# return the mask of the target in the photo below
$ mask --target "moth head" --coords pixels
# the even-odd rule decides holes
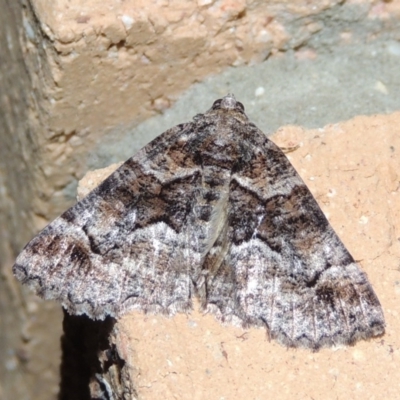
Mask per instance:
[[[226,96],[221,99],[216,100],[213,104],[211,110],[232,110],[237,111],[244,114],[245,110],[243,104],[237,101],[236,100],[234,95],[232,94],[227,94]]]

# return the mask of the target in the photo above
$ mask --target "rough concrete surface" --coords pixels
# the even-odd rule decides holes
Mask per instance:
[[[368,276],[382,304],[387,323],[386,334],[382,337],[358,343],[353,347],[340,347],[322,350],[316,353],[302,349],[287,349],[269,340],[264,329],[246,329],[222,325],[209,315],[203,315],[196,311],[187,315],[180,314],[172,318],[135,312],[125,315],[114,327],[109,341],[116,346],[117,358],[124,360],[125,364],[120,374],[121,382],[104,375],[116,393],[123,387],[133,388],[138,399],[263,399],[267,398],[292,399],[379,399],[397,399],[400,388],[397,376],[400,365],[399,309],[400,289],[400,272],[398,260],[400,249],[400,136],[399,132],[400,112],[394,114],[357,117],[346,122],[330,124],[323,128],[306,130],[297,126],[283,126],[271,137],[280,147],[297,149],[287,155],[311,190],[336,231]],[[81,182],[81,193],[94,187],[118,166],[114,166],[88,174]]]
[[[95,151],[88,155],[90,168],[99,168],[128,158],[152,139],[168,128],[186,121],[196,114],[207,110],[215,100],[231,92],[246,106],[246,112],[266,134],[270,134],[283,125],[294,124],[310,128],[323,126],[329,123],[348,119],[358,115],[368,115],[376,113],[389,113],[400,109],[400,76],[398,69],[400,58],[400,41],[383,40],[361,46],[357,44],[326,50],[304,50],[277,55],[258,65],[236,68],[229,68],[222,73],[208,78],[188,89],[172,107],[160,115],[149,119],[121,135],[117,132],[111,133],[98,144]]]
[[[400,56],[400,0],[387,2],[371,0],[337,1],[200,1],[194,2],[133,0],[117,2],[110,0],[73,1],[23,0],[12,2],[0,0],[0,37],[5,46],[0,47],[0,258],[2,278],[0,284],[0,398],[52,399],[56,396],[59,371],[61,319],[59,307],[27,294],[12,278],[11,265],[16,254],[35,232],[74,201],[77,182],[88,168],[95,168],[128,158],[147,142],[166,129],[207,109],[215,99],[231,91],[244,103],[252,120],[268,134],[288,123],[308,127],[320,127],[362,114],[389,113],[400,109],[398,63]],[[157,114],[142,124],[137,123]]]

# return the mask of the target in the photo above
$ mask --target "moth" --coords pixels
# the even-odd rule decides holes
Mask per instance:
[[[243,106],[231,93],[214,103],[210,110],[166,131],[128,160],[87,196],[57,218],[28,243],[16,260],[13,271],[19,281],[27,285],[43,298],[58,300],[69,313],[75,315],[85,314],[94,319],[103,319],[107,316],[118,317],[131,310],[170,315],[191,310],[194,296],[198,297],[203,311],[214,314],[220,321],[238,324],[244,327],[255,326],[266,328],[271,338],[288,347],[304,347],[313,349],[340,344],[349,345],[384,333],[385,321],[379,301],[367,278],[334,231],[307,187],[281,150],[260,131],[247,117]]]

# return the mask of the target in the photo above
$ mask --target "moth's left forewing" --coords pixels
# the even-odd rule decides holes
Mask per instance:
[[[188,262],[193,254],[188,251],[185,235],[179,234],[192,206],[199,177],[195,170],[187,165],[180,165],[179,174],[174,173],[175,166],[169,155],[185,145],[185,137],[190,134],[192,123],[177,126],[164,133],[127,161],[87,196],[56,219],[28,243],[17,259],[13,269],[15,276],[45,299],[57,299],[72,314],[86,314],[92,318],[103,318],[107,315],[116,316],[130,309],[138,309],[169,314],[190,308],[190,282],[188,270]]]

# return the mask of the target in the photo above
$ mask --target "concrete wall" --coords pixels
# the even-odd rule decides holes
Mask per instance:
[[[234,66],[238,67],[276,60],[290,53],[298,60],[315,58],[317,54],[350,45],[362,47],[369,41],[390,40],[394,43],[400,39],[399,30],[400,2],[350,1],[200,1],[195,2],[130,0],[119,2],[110,0],[81,2],[73,1],[22,0],[13,2],[0,0],[0,33],[1,37],[0,64],[0,251],[2,278],[0,289],[0,353],[4,355],[0,367],[0,392],[4,398],[47,399],[56,397],[60,357],[61,313],[57,305],[43,302],[29,294],[14,281],[11,272],[14,257],[26,242],[49,221],[73,203],[77,183],[89,166],[99,166],[102,162],[101,144],[113,141],[117,153],[123,154],[126,146],[124,140],[132,131],[133,126],[153,116],[164,113],[194,84]],[[226,86],[226,74],[219,82],[223,91]],[[188,110],[183,121],[193,117]],[[154,132],[149,132],[143,140],[150,139]]]

